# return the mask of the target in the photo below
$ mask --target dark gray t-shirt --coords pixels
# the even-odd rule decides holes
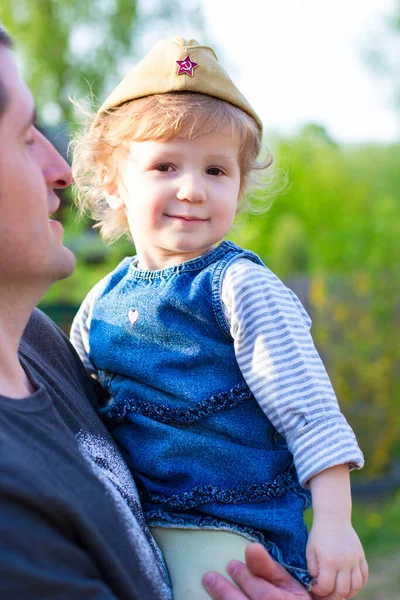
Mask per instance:
[[[93,409],[96,403],[93,385],[67,339],[46,316],[35,310],[25,331],[20,348],[21,361],[38,389],[31,397],[19,401],[0,396],[0,599],[5,600],[84,600],[168,600],[171,595],[160,554],[146,528],[133,479],[112,440]]]

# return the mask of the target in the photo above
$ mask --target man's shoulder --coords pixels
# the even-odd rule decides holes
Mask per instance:
[[[65,345],[68,340],[67,338],[55,323],[43,312],[39,309],[35,308],[25,328],[21,341],[20,349],[22,350],[28,347],[40,347],[44,344],[48,347],[49,344],[60,345]]]
[[[69,340],[60,328],[44,313],[40,309],[35,309],[32,314],[27,324],[22,337],[19,349],[19,353],[31,363],[36,363],[55,367],[59,367],[64,364],[68,364],[68,367],[82,371],[82,366],[80,360]]]
[[[19,351],[21,361],[34,380],[42,383],[50,394],[58,403],[68,390],[71,404],[78,401],[85,404],[90,403],[93,407],[97,407],[97,403],[93,381],[88,375],[78,355],[67,337],[53,322],[49,317],[36,308],[32,314],[26,327],[21,340]]]

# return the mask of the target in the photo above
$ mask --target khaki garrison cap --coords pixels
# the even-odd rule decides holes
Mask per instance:
[[[119,106],[128,101],[153,95],[174,92],[197,92],[224,100],[241,109],[252,117],[262,132],[262,122],[256,113],[234,84],[226,72],[220,65],[216,56],[211,47],[202,45],[193,39],[186,41],[180,36],[175,38],[158,42],[142,61],[132,68],[121,82],[109,96],[99,110],[99,114]]]

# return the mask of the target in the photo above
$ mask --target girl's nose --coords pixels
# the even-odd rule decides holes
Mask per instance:
[[[191,174],[186,174],[180,179],[177,193],[177,197],[179,200],[194,203],[205,202],[206,196],[204,185],[200,177],[196,177],[195,175]]]

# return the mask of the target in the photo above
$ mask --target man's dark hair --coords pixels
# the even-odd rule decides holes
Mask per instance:
[[[11,38],[5,30],[0,23],[0,47],[5,47],[9,49],[13,48],[13,43]],[[7,100],[7,96],[6,91],[0,77],[0,119],[5,109]]]

